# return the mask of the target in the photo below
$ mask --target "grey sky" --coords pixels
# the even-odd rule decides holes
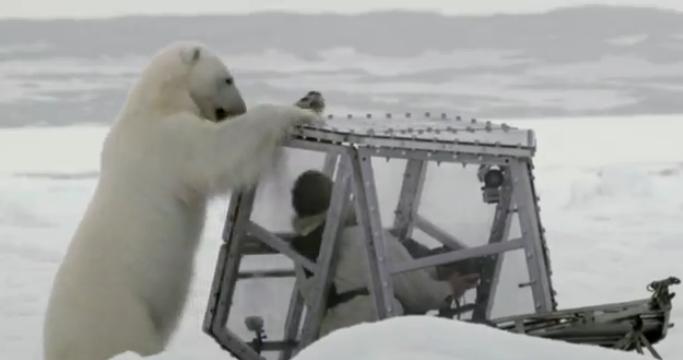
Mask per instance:
[[[202,0],[180,1],[156,0],[115,0],[103,1],[81,0],[0,0],[0,18],[15,17],[45,18],[56,17],[105,17],[129,14],[187,14],[210,13],[243,13],[267,10],[284,10],[309,13],[326,12],[356,13],[374,10],[387,10],[392,9],[436,11],[448,14],[479,14],[540,12],[559,7],[573,6],[585,4],[630,5],[665,8],[683,11],[683,1],[679,0],[479,0],[396,0],[392,1],[380,0]]]

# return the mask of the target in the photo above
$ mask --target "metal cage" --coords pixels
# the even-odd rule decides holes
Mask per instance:
[[[484,259],[481,282],[477,289],[476,301],[469,306],[474,321],[489,321],[493,295],[496,291],[501,265],[501,254],[513,250],[523,250],[530,282],[520,285],[531,287],[535,312],[542,313],[553,311],[556,306],[551,282],[548,257],[534,188],[531,159],[535,150],[534,132],[486,122],[467,121],[445,115],[435,118],[427,114],[416,116],[398,116],[329,118],[325,125],[297,128],[286,142],[285,147],[325,152],[326,156],[324,171],[335,178],[331,202],[327,215],[319,257],[314,263],[289,246],[286,235],[271,233],[251,218],[256,188],[242,189],[232,195],[223,234],[225,244],[221,247],[203,329],[239,359],[261,359],[260,351],[280,351],[280,359],[288,359],[294,352],[316,340],[325,308],[326,296],[334,270],[335,243],[341,227],[341,216],[347,207],[353,206],[364,232],[368,261],[368,287],[379,319],[395,316],[396,312],[392,305],[392,274],[440,265],[471,258]],[[495,214],[486,245],[465,247],[449,234],[419,214],[418,209],[428,163],[453,163],[482,167],[494,166],[506,175],[497,195]],[[296,269],[305,269],[313,273],[316,288],[314,301],[306,309],[295,284],[286,318],[283,338],[275,341],[260,341],[255,351],[254,343],[242,339],[226,326],[237,280],[258,277],[294,277]],[[419,229],[447,247],[450,251],[397,264],[388,263],[385,253],[384,225],[380,218],[374,171],[371,161],[373,157],[406,159],[406,164],[392,230],[400,240],[410,236],[414,229]],[[240,262],[246,256],[273,252],[283,254],[291,260],[294,269],[282,271],[239,272]],[[521,237],[508,239],[509,222],[514,213],[518,216],[521,229]]]

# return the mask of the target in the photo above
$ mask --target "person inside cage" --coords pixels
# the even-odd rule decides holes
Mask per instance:
[[[336,256],[337,263],[327,301],[327,308],[320,329],[320,336],[324,336],[334,330],[364,322],[373,321],[376,317],[373,303],[367,285],[367,262],[364,233],[356,220],[354,213],[351,211],[344,216]],[[292,189],[292,203],[295,213],[293,225],[296,235],[291,241],[292,247],[311,260],[316,261],[320,249],[327,210],[330,204],[333,182],[329,177],[318,171],[310,170],[301,174],[296,180]],[[475,287],[479,279],[479,275],[475,273],[467,274],[451,271],[438,279],[427,268],[392,275],[394,292],[393,305],[399,315],[408,314],[422,314],[441,307],[448,297],[459,298],[469,289]],[[388,232],[384,233],[387,255],[392,264],[413,259],[406,247]],[[310,304],[313,288],[312,273],[304,272],[299,281],[300,290],[305,301]]]

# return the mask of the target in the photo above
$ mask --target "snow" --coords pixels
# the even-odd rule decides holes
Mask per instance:
[[[510,333],[484,326],[436,318],[414,317],[404,317],[371,324],[365,324],[338,331],[314,344],[297,355],[294,360],[344,360],[348,359],[361,360],[389,359],[394,360],[411,360],[415,359],[436,360],[497,360],[501,359],[514,360],[540,359],[571,360],[577,359],[588,360],[614,360],[643,359],[640,356],[588,346],[571,344]]]
[[[535,161],[537,187],[541,197],[542,219],[546,228],[560,308],[629,300],[646,297],[645,285],[652,280],[672,275],[683,276],[683,227],[680,220],[683,216],[683,146],[679,139],[683,129],[683,115],[630,117],[545,119],[508,121],[512,124],[535,129],[540,147]],[[41,359],[41,326],[52,278],[95,185],[100,146],[107,128],[88,126],[0,129],[0,309],[0,348],[8,359]],[[219,199],[212,206],[198,258],[195,280],[184,317],[167,353],[157,358],[170,360],[193,359],[224,359],[227,355],[200,329],[220,239],[221,226],[226,207],[225,199]],[[451,339],[463,337],[462,333],[481,334],[453,344],[465,345],[471,350],[479,344],[484,352],[497,350],[489,345],[489,337],[509,344],[514,351],[524,344],[560,354],[565,352],[565,345],[493,332],[489,329],[431,320],[427,337],[436,339],[447,336]],[[325,340],[309,351],[341,353],[337,345],[354,344],[345,350],[368,349],[374,342],[365,340],[370,332],[384,334],[400,323],[406,333],[419,333],[425,322],[412,319],[405,323],[400,320],[378,326],[361,326]],[[675,326],[657,348],[665,358],[674,359],[683,357],[683,332]],[[250,287],[250,303],[238,309],[246,316],[255,309],[267,307],[274,290],[261,286]],[[672,322],[683,323],[683,304],[675,298]],[[405,343],[407,336],[378,335],[387,347],[389,343]],[[605,360],[617,355],[605,350],[580,348],[581,355],[598,352]],[[272,209],[263,216],[275,217],[279,213]],[[301,359],[312,358],[308,351],[301,355]],[[536,354],[525,358],[542,358]],[[486,359],[485,354],[473,359]]]
[[[503,358],[509,360],[520,360],[552,358],[556,360],[615,360],[644,359],[640,356],[624,352],[531,337],[506,332],[485,326],[436,318],[408,316],[375,323],[368,323],[337,331],[315,343],[295,356],[293,360],[348,360],[375,360],[379,359],[406,360],[422,359],[427,360],[498,360]],[[111,360],[134,360],[142,358],[130,352],[115,357]],[[167,359],[163,354],[144,359]]]

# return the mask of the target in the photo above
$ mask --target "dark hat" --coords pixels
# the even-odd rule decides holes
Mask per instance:
[[[309,216],[319,214],[327,210],[330,204],[333,182],[328,176],[317,170],[308,170],[300,175],[296,180],[292,189],[292,205],[298,217]]]

